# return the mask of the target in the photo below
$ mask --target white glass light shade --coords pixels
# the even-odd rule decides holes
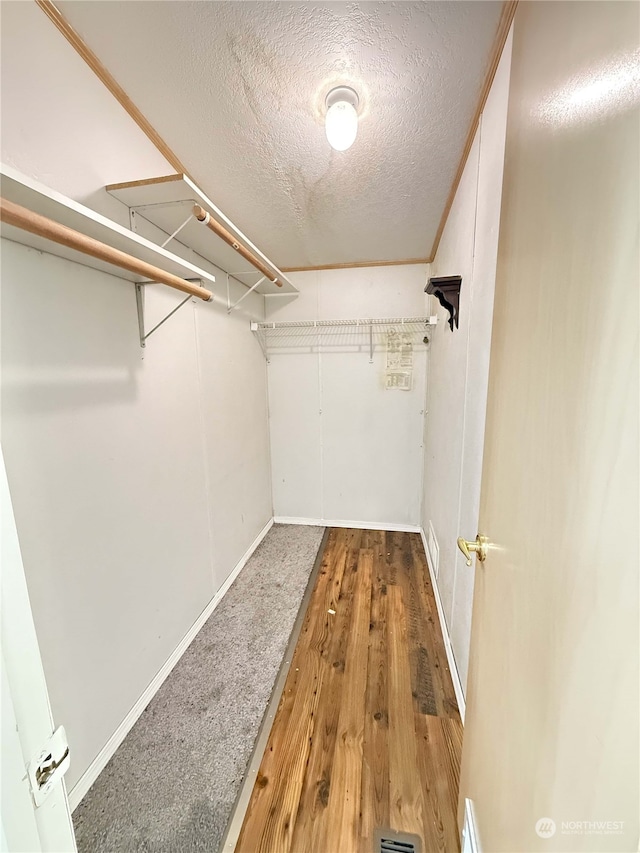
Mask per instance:
[[[326,116],[326,135],[331,147],[338,151],[343,151],[348,149],[356,139],[358,127],[358,115],[354,106],[346,101],[338,101],[329,107]]]

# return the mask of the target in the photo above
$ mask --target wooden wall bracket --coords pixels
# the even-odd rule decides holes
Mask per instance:
[[[450,315],[448,322],[451,329],[458,328],[459,314],[459,297],[462,279],[462,276],[447,276],[443,277],[433,277],[429,279],[425,288],[425,292],[436,296],[442,307],[446,309]]]

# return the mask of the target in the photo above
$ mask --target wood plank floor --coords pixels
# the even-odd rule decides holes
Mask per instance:
[[[331,528],[318,575],[236,847],[237,853],[373,853],[374,833],[377,827],[418,834],[423,840],[423,853],[460,850],[456,818],[462,727],[438,621],[435,601],[419,534]]]

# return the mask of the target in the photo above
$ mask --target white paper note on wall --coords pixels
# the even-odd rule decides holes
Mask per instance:
[[[413,369],[413,347],[410,333],[406,333],[390,330],[387,334],[387,351],[385,381],[385,389],[390,390],[411,390]]]

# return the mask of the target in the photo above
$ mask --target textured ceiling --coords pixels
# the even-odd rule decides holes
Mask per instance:
[[[141,2],[137,0],[63,0],[58,6],[182,161],[208,196],[280,266],[289,267],[427,257],[434,239],[480,93],[502,6],[500,2],[232,2]],[[350,84],[360,93],[359,138],[347,152],[333,152],[325,138],[323,120],[325,94],[337,84]]]

